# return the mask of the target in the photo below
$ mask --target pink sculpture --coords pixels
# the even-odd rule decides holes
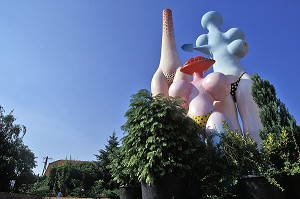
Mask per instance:
[[[215,62],[214,60],[205,58],[200,56],[195,58],[191,58],[181,69],[182,65],[179,58],[176,47],[172,17],[172,11],[166,8],[163,12],[163,24],[162,41],[160,62],[159,66],[152,79],[151,86],[151,91],[153,95],[162,94],[166,96],[179,96],[187,102],[184,106],[187,110],[189,116],[195,120],[195,122],[199,124],[202,129],[203,135],[205,131],[214,131],[217,133],[224,131],[223,126],[223,121],[227,121],[231,127],[230,121],[226,116],[226,115],[217,110],[213,105],[214,101],[224,100],[229,95],[230,89],[230,85],[226,76],[221,73],[216,72],[208,75],[204,78],[204,74]],[[213,141],[218,143],[218,137]],[[193,80],[190,79],[190,75],[193,75]]]
[[[181,72],[185,73],[189,75],[193,75],[193,79],[191,82],[188,80],[175,80],[171,86],[169,90],[169,96],[179,96],[187,102],[186,108],[188,109],[188,115],[195,120],[195,122],[199,124],[203,131],[213,131],[217,133],[224,131],[223,125],[223,121],[230,123],[228,118],[222,113],[216,110],[213,104],[215,100],[216,101],[222,100],[228,96],[230,91],[230,84],[226,76],[218,72],[214,72],[204,77],[204,73],[210,68],[215,61],[211,59],[204,58],[204,57],[199,56],[195,58],[192,58],[181,68]],[[218,137],[213,141],[218,143]]]
[[[175,40],[173,24],[172,17],[172,11],[169,9],[163,9],[163,24],[162,37],[161,56],[159,66],[152,79],[151,86],[152,95],[163,94],[168,97],[168,91],[170,86],[174,80],[176,73],[176,79],[183,79],[188,80],[189,76],[182,73],[177,69],[182,65],[179,58],[177,51]]]

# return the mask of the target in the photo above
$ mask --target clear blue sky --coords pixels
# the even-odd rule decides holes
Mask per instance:
[[[258,73],[261,77],[270,81],[276,88],[278,97],[285,103],[291,114],[295,117],[299,125],[300,117],[299,105],[300,99],[299,78],[300,68],[300,4],[298,0],[277,1],[273,0],[224,1],[216,0],[164,1],[158,0],[63,0],[29,0],[25,1],[8,0],[0,2],[0,67],[1,81],[0,104],[8,112],[14,109],[14,115],[18,118],[16,123],[24,124],[28,131],[24,138],[24,142],[35,153],[38,166],[34,171],[41,174],[43,165],[43,157],[50,156],[52,161],[71,157],[77,160],[95,160],[95,154],[107,144],[107,140],[114,130],[119,138],[124,135],[120,128],[125,123],[124,114],[128,108],[130,96],[142,88],[150,89],[151,79],[158,66],[160,57],[162,12],[164,8],[172,9],[177,46],[182,63],[199,53],[188,53],[181,50],[180,46],[185,43],[194,43],[198,36],[206,32],[200,25],[201,16],[211,10],[219,11],[224,17],[223,32],[234,26],[244,30],[250,51],[241,61],[249,74]]]

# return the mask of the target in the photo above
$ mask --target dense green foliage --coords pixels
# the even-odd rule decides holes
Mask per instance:
[[[119,186],[119,184],[114,180],[110,169],[109,166],[113,160],[111,156],[118,148],[119,143],[115,133],[114,131],[113,133],[109,138],[108,143],[105,147],[105,149],[103,149],[99,150],[99,155],[96,155],[98,162],[100,178],[103,181],[101,189],[102,193],[112,198],[113,198],[117,197]]]
[[[127,169],[128,174],[140,181],[144,180],[148,183],[152,182],[156,179],[168,175],[179,175],[184,176],[191,172],[193,167],[196,163],[196,158],[198,155],[198,150],[200,145],[199,132],[199,126],[190,118],[185,116],[185,111],[181,106],[183,101],[177,98],[168,97],[168,99],[162,95],[152,97],[150,93],[146,90],[141,90],[132,96],[129,109],[125,114],[127,121],[121,128],[127,133],[122,141],[122,148],[125,160],[124,163]]]
[[[44,196],[56,196],[57,192],[60,191],[62,192],[64,196],[75,197],[93,197],[101,195],[99,194],[105,195],[111,198],[115,198],[118,194],[118,186],[116,182],[112,180],[112,177],[108,166],[110,163],[109,155],[117,148],[118,144],[117,137],[115,136],[115,132],[113,132],[108,141],[108,145],[105,146],[105,149],[99,150],[100,155],[96,155],[98,161],[88,162],[79,161],[71,160],[66,160],[65,164],[58,166],[54,166],[50,171],[49,175],[41,178],[33,185],[28,193],[35,195]]]
[[[71,161],[67,161],[66,165],[55,167],[50,171],[48,178],[48,185],[51,190],[55,190],[55,192],[62,191],[64,196],[89,196],[92,194],[91,191],[95,181],[99,179],[99,175],[97,165],[95,162],[87,162]]]
[[[217,135],[209,132],[206,137],[206,143],[201,154],[199,154],[198,168],[194,172],[194,176],[197,176],[199,184],[199,188],[201,193],[201,198],[228,198],[234,194],[230,192],[232,186],[236,185],[241,176],[255,174],[259,174],[258,166],[261,161],[259,153],[257,149],[257,144],[250,138],[249,134],[243,135],[239,132],[230,130],[227,123],[224,122],[225,131]],[[220,142],[214,145],[213,140],[214,136],[220,137]]]
[[[280,186],[274,177],[300,174],[300,128],[285,106],[276,96],[275,88],[267,81],[261,79],[258,75],[254,75],[252,91],[253,97],[260,109],[260,117],[264,127],[261,131],[262,142],[260,151],[256,143],[251,139],[248,133],[244,135],[236,131],[231,131],[226,123],[224,123],[225,131],[218,135],[207,133],[205,142],[200,141],[199,134],[202,133],[198,125],[186,115],[185,109],[181,108],[184,101],[178,98],[166,97],[159,95],[154,97],[146,90],[141,90],[132,96],[129,109],[125,115],[127,121],[122,127],[125,133],[120,147],[115,132],[109,137],[108,144],[96,154],[97,162],[80,162],[72,161],[62,166],[54,167],[48,176],[39,179],[31,188],[29,193],[44,196],[55,196],[58,190],[63,192],[64,196],[93,197],[101,193],[111,198],[117,198],[119,186],[136,185],[143,181],[150,183],[161,177],[173,175],[188,176],[192,182],[198,183],[198,189],[201,194],[200,198],[227,198],[231,195],[230,188],[235,185],[242,176],[251,175],[261,175],[267,178],[270,183]],[[15,120],[12,114],[5,116],[1,107],[0,162],[0,169],[4,171],[0,173],[0,189],[8,191],[10,179],[16,179],[16,189],[23,192],[28,187],[20,185],[30,183],[30,179],[34,179],[31,169],[34,165],[34,155],[22,141],[26,129],[21,125],[12,124]],[[221,141],[217,144],[212,142],[214,136],[219,136]]]
[[[261,79],[258,75],[254,75],[253,80],[252,94],[254,99],[258,105],[260,110],[260,117],[264,127],[261,131],[261,139],[262,137],[261,150],[257,149],[257,145],[249,136],[247,132],[243,137],[239,132],[230,130],[225,123],[225,132],[221,133],[220,138],[220,143],[215,146],[209,141],[213,135],[208,136],[207,144],[205,148],[206,151],[200,159],[199,169],[196,173],[200,180],[201,193],[203,193],[202,198],[227,198],[230,194],[230,187],[234,186],[242,176],[254,174],[266,177],[269,182],[282,188],[275,178],[279,176],[295,175],[300,173],[299,143],[300,133],[299,129],[294,118],[288,111],[284,104],[277,98],[274,86],[267,81]]]
[[[300,172],[300,153],[299,149],[300,137],[300,127],[296,125],[296,121],[292,115],[291,116],[284,104],[276,97],[276,92],[274,87],[269,81],[263,80],[257,75],[254,75],[252,79],[253,81],[252,93],[254,99],[258,105],[260,110],[260,117],[264,127],[260,134],[262,139],[262,147],[261,151],[264,164],[261,168],[261,172],[268,177],[272,176],[293,175]],[[276,184],[275,179],[271,180]]]
[[[4,110],[0,105],[0,172],[0,191],[5,192],[11,191],[16,192],[24,192],[26,187],[25,184],[34,182],[35,178],[32,170],[35,166],[35,158],[34,154],[23,142],[23,137],[26,132],[25,126],[16,124],[14,123],[16,119],[11,112],[7,115],[4,114]],[[11,179],[15,182],[13,189],[11,189]]]
[[[122,146],[118,147],[109,155],[110,163],[108,166],[109,170],[110,169],[111,176],[112,176],[114,181],[120,186],[138,186],[138,181],[136,177],[134,177],[134,174],[129,174],[130,170],[126,167],[125,157],[126,153],[123,149],[122,151]]]
[[[239,178],[244,175],[255,174],[259,173],[258,166],[261,160],[257,145],[248,135],[244,136],[240,133],[236,131],[231,131],[226,123],[224,123],[226,131],[219,135],[207,134],[205,143],[200,142],[199,134],[200,130],[197,124],[192,120],[185,116],[185,111],[181,106],[183,102],[177,98],[167,98],[161,95],[152,97],[147,90],[142,90],[132,96],[130,107],[126,113],[127,121],[123,128],[127,133],[123,139],[120,156],[120,162],[116,162],[121,170],[120,174],[127,174],[132,178],[138,178],[139,181],[145,180],[149,183],[162,176],[173,174],[178,174],[183,176],[188,174],[192,180],[196,178],[201,198],[227,198],[231,193],[227,190],[236,184]],[[220,144],[213,143],[214,136],[220,136]]]
[[[44,177],[37,177],[37,179],[35,183],[30,185],[29,184],[29,188],[27,192],[29,194],[39,196],[56,196],[56,194],[52,189],[51,191],[48,185],[48,182],[46,178],[46,176],[42,176]]]
[[[288,111],[285,105],[278,99],[276,95],[276,91],[273,85],[269,81],[261,79],[258,75],[254,75],[252,79],[253,83],[252,92],[253,98],[258,105],[260,110],[260,117],[263,124],[264,128],[261,134],[262,139],[266,139],[268,132],[272,132],[278,134],[280,134],[283,128],[287,129],[292,134],[297,138],[299,144],[300,127],[296,125],[296,121],[292,115]]]
[[[224,154],[224,157],[226,157],[228,163],[227,167],[229,167],[232,175],[236,178],[247,175],[257,175],[259,172],[258,166],[261,161],[261,157],[259,152],[257,149],[257,143],[251,139],[251,138],[248,132],[243,136],[240,132],[236,131],[231,131],[225,123],[225,131],[221,135],[220,147],[219,148],[221,154]]]

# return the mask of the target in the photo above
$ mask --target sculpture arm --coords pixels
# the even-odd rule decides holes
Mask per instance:
[[[199,36],[196,41],[196,48],[193,48],[198,51],[199,51],[208,55],[210,55],[210,52],[208,44],[208,38],[207,34],[203,34]]]

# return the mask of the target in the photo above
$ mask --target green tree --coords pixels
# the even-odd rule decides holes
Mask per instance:
[[[283,127],[288,128],[293,131],[295,135],[299,138],[299,129],[294,118],[289,112],[285,105],[277,97],[275,88],[269,81],[261,79],[257,74],[253,76],[253,83],[252,92],[253,98],[258,105],[260,109],[260,117],[262,121],[264,128],[264,132],[269,132],[271,131],[280,134]],[[263,139],[266,137],[265,133],[262,133]],[[298,142],[299,144],[299,139]]]
[[[186,112],[182,105],[184,101],[178,98],[166,97],[159,95],[152,97],[149,91],[143,89],[131,97],[129,110],[124,114],[128,121],[121,127],[127,134],[122,140],[122,149],[125,154],[125,159],[124,163],[127,169],[129,175],[134,175],[133,178],[138,178],[139,181],[145,181],[149,184],[162,177],[170,175],[182,176],[186,176],[190,174],[193,168],[197,163],[197,157],[199,157],[200,141],[199,133],[201,128],[190,118],[186,116]]]
[[[92,189],[95,183],[99,178],[99,170],[96,162],[84,162],[72,160],[67,160],[67,163],[63,165],[54,167],[51,170],[48,177],[45,179],[50,190],[51,190],[55,193],[58,191],[62,191],[64,196],[84,197],[93,197],[94,195]],[[36,190],[33,190],[33,192],[41,188],[41,187],[36,187]],[[44,183],[41,183],[42,187],[46,187]]]
[[[41,176],[37,176],[35,183],[30,186],[29,187],[26,193],[31,195],[42,196],[48,196],[48,197],[52,196],[56,196],[56,192],[55,194],[52,190],[51,191],[48,185],[47,177],[45,176],[39,177]]]
[[[26,127],[23,125],[19,125],[14,123],[16,119],[11,112],[7,115],[4,114],[4,110],[0,105],[0,172],[0,190],[5,192],[9,191],[14,191],[19,192],[23,190],[21,188],[23,184],[34,183],[35,177],[32,170],[36,165],[34,153],[23,143],[23,138],[26,132]],[[15,181],[14,190],[11,190],[10,186],[12,181]]]
[[[100,171],[100,178],[102,182],[102,191],[106,192],[110,192],[115,190],[119,188],[117,183],[114,181],[110,171],[109,165],[110,165],[112,160],[110,159],[111,153],[112,155],[114,151],[118,149],[119,142],[115,132],[115,130],[109,138],[107,146],[106,144],[104,149],[99,150],[99,155],[95,155],[98,161],[98,163]]]
[[[263,154],[265,165],[263,169],[269,174],[284,175],[293,175],[296,173],[300,173],[300,152],[299,148],[300,140],[300,127],[296,125],[296,121],[294,118],[289,112],[285,105],[277,98],[275,88],[269,81],[261,79],[258,75],[254,75],[252,79],[253,80],[252,95],[260,110],[260,117],[264,127],[260,134],[262,139],[262,147],[261,151]]]
[[[110,163],[108,166],[110,170],[111,176],[112,176],[114,181],[121,187],[122,186],[138,186],[139,184],[137,178],[133,177],[135,175],[127,173],[129,172],[126,166],[126,162],[123,161],[125,161],[126,153],[123,149],[122,151],[122,146],[121,146],[117,148],[109,155]]]
[[[90,162],[86,162],[71,160],[66,160],[66,163],[63,165],[53,167],[50,172],[48,176],[43,178],[37,183],[35,183],[29,193],[32,194],[37,194],[41,196],[54,196],[58,191],[62,191],[64,196],[81,197],[94,197],[102,193],[106,193],[111,196],[117,196],[114,192],[117,187],[116,182],[113,182],[108,166],[110,162],[109,156],[118,146],[118,141],[114,131],[111,137],[109,138],[108,143],[103,150],[99,150],[100,155],[96,155],[98,161]]]

